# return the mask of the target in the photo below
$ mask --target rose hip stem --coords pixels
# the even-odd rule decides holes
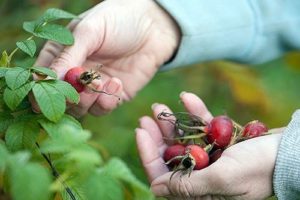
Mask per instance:
[[[99,91],[91,87],[88,88],[91,89],[93,92],[106,94],[107,95],[111,95],[117,97],[120,102],[121,98],[117,95],[108,93],[104,91]]]

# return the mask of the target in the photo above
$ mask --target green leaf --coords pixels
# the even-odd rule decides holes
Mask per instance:
[[[13,116],[9,113],[0,113],[0,136],[1,134],[1,133],[5,132],[9,125],[10,126],[14,121],[14,120]]]
[[[77,91],[68,83],[64,81],[59,80],[55,80],[55,81],[48,82],[54,87],[67,98],[70,102],[75,103],[79,103],[80,97]]]
[[[22,101],[32,88],[35,82],[32,82],[28,83],[15,90],[12,90],[8,88],[5,89],[4,93],[4,97],[3,97],[6,104],[11,110],[15,110],[17,107]]]
[[[42,20],[37,21],[24,22],[23,25],[23,29],[37,37],[50,40],[66,45],[71,45],[74,43],[74,39],[72,34],[69,29],[63,26],[55,24],[50,24],[46,23]]]
[[[82,130],[82,126],[81,125],[76,119],[71,116],[64,114],[59,121],[55,123],[50,121],[46,119],[42,119],[38,120],[38,121],[43,128],[48,133],[51,138],[56,137],[57,134],[61,134],[60,133],[64,126],[70,126],[79,131]]]
[[[6,73],[9,69],[9,68],[4,67],[0,67],[0,78],[4,77]]]
[[[43,25],[41,23],[43,22],[40,20],[38,21],[34,21],[24,22],[23,25],[23,29],[28,32],[33,34],[39,25]]]
[[[128,184],[131,188],[133,192],[133,199],[137,200],[142,199],[149,200],[147,199],[152,200],[154,199],[153,195],[150,191],[147,186],[138,180],[132,173],[123,161],[119,159],[115,158],[113,158],[104,166],[102,170],[113,177]]]
[[[4,144],[0,143],[0,159],[1,157],[0,162],[0,174],[5,170],[6,164],[9,154]]]
[[[3,67],[10,67],[8,66],[10,62],[10,58],[6,51],[3,51],[2,54],[0,61],[0,66]]]
[[[63,10],[55,8],[51,8],[49,9],[44,13],[43,17],[42,17],[44,21],[48,22],[60,19],[72,19],[77,18],[77,16]]]
[[[5,137],[6,144],[8,149],[11,151],[16,151],[25,148],[31,148],[34,146],[39,133],[40,129],[38,125],[35,121],[23,121],[15,123],[8,127]]]
[[[27,69],[32,67],[36,61],[36,58],[35,57],[31,58],[32,57],[27,57],[21,60],[15,60],[14,63],[16,66],[22,66],[20,67],[25,68]]]
[[[46,67],[39,67],[33,66],[35,67],[31,67],[31,71],[32,70],[35,72],[45,75],[49,76],[56,79],[57,78],[57,74],[52,70]]]
[[[48,200],[50,196],[50,189],[49,191],[51,180],[50,175],[48,171],[43,167],[37,164],[31,163],[25,165],[21,165],[18,163],[14,163],[14,166],[12,167],[10,179],[11,189],[11,193],[14,200]]]
[[[66,45],[71,45],[74,43],[74,39],[72,34],[70,31],[70,30],[63,26],[55,24],[47,24],[43,26],[42,25],[39,29],[38,27],[38,32],[35,32],[34,35],[41,38],[55,41],[56,42]]]
[[[18,88],[24,84],[26,83],[29,78],[31,74],[30,74],[29,70],[21,68],[22,67],[16,67],[12,68],[6,72],[5,79],[7,84],[10,89],[14,90]]]
[[[124,199],[124,198],[120,183],[117,181],[111,176],[105,173],[101,172],[94,172],[83,184],[84,189],[86,197],[89,200],[97,200],[102,199],[109,200]],[[143,199],[145,198],[140,198]]]
[[[85,145],[86,145],[86,141],[91,137],[91,134],[87,131],[79,130],[74,127],[69,125],[66,125],[61,127],[58,131],[58,132],[53,133],[49,139],[45,141],[41,144],[41,151],[47,153],[65,153],[80,147],[80,146]]]
[[[35,84],[32,90],[35,98],[41,110],[45,117],[54,122],[57,122],[63,115],[65,111],[66,107],[65,97],[61,94],[47,82],[40,82]]]
[[[18,48],[30,56],[33,57],[36,51],[36,45],[34,40],[30,39],[31,40],[26,40],[21,42],[17,42],[16,44]]]
[[[82,145],[69,152],[64,158],[67,162],[72,163],[72,166],[77,170],[81,169],[81,171],[86,171],[89,169],[93,168],[98,165],[102,162],[102,160],[100,156],[96,150],[87,145]]]

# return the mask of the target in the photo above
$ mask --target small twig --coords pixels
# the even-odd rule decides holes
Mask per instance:
[[[58,179],[60,175],[59,173],[53,165],[51,159],[50,160],[50,155],[49,153],[49,157],[45,154],[40,151],[41,154],[45,159],[49,165],[51,169],[53,176],[57,179]],[[65,188],[66,191],[72,200],[76,200],[76,199],[73,193],[72,194],[72,190],[63,182],[61,182]],[[39,150],[40,148],[40,147],[38,143],[36,141],[36,146],[37,146]]]
[[[121,98],[117,95],[108,93],[104,91],[100,91],[93,88],[89,87],[93,92],[107,94],[105,95],[109,95],[117,97],[120,102]]]

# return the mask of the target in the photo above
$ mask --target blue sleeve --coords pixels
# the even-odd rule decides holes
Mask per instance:
[[[244,63],[260,63],[275,58],[288,51],[294,49],[300,49],[300,0],[222,0],[155,0],[175,19],[181,30],[182,36],[178,51],[173,59],[161,68],[164,70],[193,63],[206,61],[224,59],[236,61]]]
[[[273,180],[275,193],[279,200],[295,200],[300,199],[300,109],[293,114],[292,120],[287,127],[282,136],[276,161],[274,175]]]

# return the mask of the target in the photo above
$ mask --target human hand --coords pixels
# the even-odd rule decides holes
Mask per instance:
[[[137,144],[141,159],[151,184],[151,188],[156,196],[165,197],[172,199],[245,199],[264,199],[272,195],[272,178],[278,146],[281,138],[281,134],[276,134],[250,139],[232,146],[224,151],[221,157],[214,163],[208,167],[201,170],[193,171],[190,177],[186,176],[174,175],[170,182],[171,174],[165,164],[162,155],[168,145],[163,139],[163,137],[172,137],[174,127],[169,123],[156,120],[156,116],[162,111],[171,112],[165,105],[159,104],[154,104],[153,109],[155,120],[149,117],[144,117],[140,119],[140,127],[136,131]],[[212,120],[212,116],[203,103],[198,97],[191,93],[182,93],[181,99],[187,111],[192,114],[197,115],[208,121]],[[272,133],[281,133],[283,129],[273,129]]]
[[[40,54],[35,65],[42,66],[48,66],[52,69],[57,72],[59,78],[63,78],[65,73],[72,67],[80,66],[84,66],[87,70],[93,68],[101,63],[104,66],[99,70],[102,77],[100,81],[96,80],[93,81],[93,87],[98,90],[104,90],[109,93],[119,96],[124,100],[128,100],[135,96],[136,92],[142,88],[154,76],[160,65],[169,60],[174,53],[178,45],[180,36],[178,27],[169,15],[152,0],[130,0],[126,1],[116,0],[106,0],[87,11],[80,16],[81,20],[75,20],[70,23],[69,28],[73,33],[75,40],[74,46],[64,47],[53,42],[47,42]],[[119,103],[118,99],[113,96],[91,92],[88,89],[80,94],[80,104],[69,107],[68,112],[78,117],[90,112],[91,114],[98,115],[104,114],[114,109]]]

